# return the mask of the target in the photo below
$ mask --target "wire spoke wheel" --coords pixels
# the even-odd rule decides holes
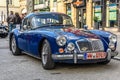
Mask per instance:
[[[14,54],[16,50],[16,45],[15,38],[12,38],[12,42],[11,46],[12,44],[12,50]]]
[[[48,45],[46,43],[43,47],[42,52],[42,58],[43,64],[44,66],[47,62],[47,58],[49,53],[48,50]]]
[[[53,61],[51,56],[52,54],[51,55],[51,50],[49,42],[46,40],[44,40],[42,48],[41,56],[42,58],[42,64],[43,68],[49,70],[54,68],[54,61]]]
[[[10,47],[13,55],[20,55],[21,53],[21,51],[18,47],[16,43],[16,40],[14,36],[12,36],[10,42]]]

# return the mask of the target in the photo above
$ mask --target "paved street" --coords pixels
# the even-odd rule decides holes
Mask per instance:
[[[111,59],[113,60],[107,65],[89,64],[84,65],[82,64],[77,65],[71,64],[57,64],[56,69],[52,70],[45,70],[42,68],[41,61],[37,59],[31,57],[27,55],[15,56],[13,56],[9,50],[8,44],[8,40],[7,38],[5,39],[0,39],[0,80],[120,80],[120,60]],[[118,43],[118,47],[119,46],[120,46],[120,34],[118,37],[119,42]],[[116,48],[120,51],[119,47],[118,48]],[[120,57],[120,55],[117,56]]]

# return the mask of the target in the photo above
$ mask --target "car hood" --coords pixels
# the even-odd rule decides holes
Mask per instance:
[[[65,36],[70,39],[74,39],[87,38],[92,38],[99,39],[99,36],[96,35],[90,32],[78,29],[79,28],[69,27],[65,27],[67,28],[61,27],[52,27],[50,28],[42,28],[42,31],[48,31],[53,32],[58,36]]]

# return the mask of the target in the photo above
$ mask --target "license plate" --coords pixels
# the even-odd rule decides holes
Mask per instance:
[[[85,55],[85,59],[102,59],[106,58],[106,53],[104,52],[97,52],[93,53],[86,53]]]

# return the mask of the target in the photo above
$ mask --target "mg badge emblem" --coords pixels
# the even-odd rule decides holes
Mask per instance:
[[[80,50],[85,51],[89,50],[88,49],[87,47],[84,47]]]

